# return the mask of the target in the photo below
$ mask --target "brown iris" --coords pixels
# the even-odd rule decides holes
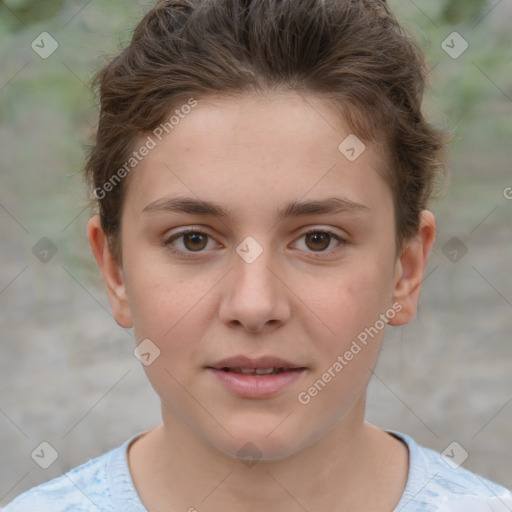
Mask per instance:
[[[185,233],[183,236],[183,242],[186,248],[191,251],[199,251],[205,248],[207,244],[208,235],[199,233]]]
[[[319,251],[325,250],[329,246],[331,235],[327,233],[317,232],[313,232],[305,235],[306,244],[310,250]]]

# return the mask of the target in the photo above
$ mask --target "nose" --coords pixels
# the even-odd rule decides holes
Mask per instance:
[[[222,322],[232,328],[241,328],[253,333],[267,334],[287,322],[291,310],[289,300],[283,280],[277,270],[273,268],[270,251],[264,250],[254,262],[248,262],[236,253],[233,255],[234,267],[223,282],[222,296],[219,308],[219,316]]]

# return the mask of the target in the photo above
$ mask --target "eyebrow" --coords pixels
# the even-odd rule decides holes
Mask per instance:
[[[279,221],[292,217],[307,216],[322,214],[351,213],[370,213],[371,209],[367,206],[350,200],[338,197],[328,197],[330,198],[308,201],[292,201],[277,210],[276,216]],[[180,213],[184,213],[205,216],[212,216],[226,219],[237,217],[237,211],[232,209],[227,209],[215,202],[191,198],[179,197],[177,198],[165,198],[157,200],[147,205],[142,211],[142,213],[159,213],[163,212]]]

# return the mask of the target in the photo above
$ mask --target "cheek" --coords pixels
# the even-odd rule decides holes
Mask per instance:
[[[165,404],[179,416],[181,410],[190,407],[188,394],[183,390],[191,388],[191,380],[201,360],[201,347],[197,340],[201,338],[208,318],[206,297],[212,285],[200,279],[185,279],[174,273],[156,272],[156,266],[144,272],[139,272],[137,276],[131,275],[130,288],[130,303],[133,313],[134,334],[138,344],[148,339],[157,347],[153,349],[158,356],[143,368],[150,383],[162,400],[173,398]]]
[[[159,361],[169,367],[177,368],[178,373],[188,365],[182,363],[198,364],[201,348],[198,342],[205,330],[212,321],[212,315],[215,310],[212,306],[212,299],[216,284],[223,275],[218,272],[200,272],[195,270],[172,267],[160,258],[153,258],[149,253],[150,249],[126,258],[127,289],[132,315],[135,337],[138,343],[145,339],[150,339],[160,349],[162,356]]]
[[[149,253],[151,249],[149,249],[146,254],[133,252],[126,257],[124,264],[126,271],[126,284],[134,326],[136,338],[139,342],[145,338],[160,340],[171,334],[190,308],[198,289],[183,279],[178,273],[167,266],[156,262]]]
[[[315,279],[304,289],[308,289],[306,304],[313,311],[318,312],[318,317],[323,321],[326,335],[324,339],[329,341],[326,345],[327,351],[340,350],[366,328],[372,326],[389,307],[393,288],[392,273],[389,269],[392,265],[385,266],[376,261],[367,259],[340,269],[323,279]]]
[[[323,323],[316,322],[316,331],[309,333],[317,360],[310,379],[297,397],[298,403],[311,413],[308,418],[322,417],[326,422],[336,423],[350,410],[363,394],[378,359],[386,324],[381,318],[391,307],[385,296],[391,292],[389,272],[385,275],[380,265],[371,265],[367,265],[347,270],[322,282],[317,281],[308,297],[308,304],[317,314]],[[316,428],[314,423],[311,419],[311,428]]]

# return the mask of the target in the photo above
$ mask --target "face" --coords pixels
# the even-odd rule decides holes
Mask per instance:
[[[266,459],[279,459],[300,451],[331,432],[363,423],[365,391],[377,359],[386,322],[396,325],[410,320],[428,248],[420,243],[402,256],[396,254],[393,203],[390,189],[381,176],[382,158],[370,143],[356,159],[349,159],[337,148],[352,132],[325,99],[283,93],[265,97],[204,98],[166,135],[150,150],[130,176],[122,216],[121,240],[122,264],[115,278],[115,263],[108,264],[108,250],[103,246],[103,260],[94,250],[103,272],[116,318],[122,326],[133,326],[137,342],[145,344],[146,374],[161,400],[164,422],[186,430],[199,440],[233,457],[251,441]],[[102,233],[90,227],[92,249]]]

